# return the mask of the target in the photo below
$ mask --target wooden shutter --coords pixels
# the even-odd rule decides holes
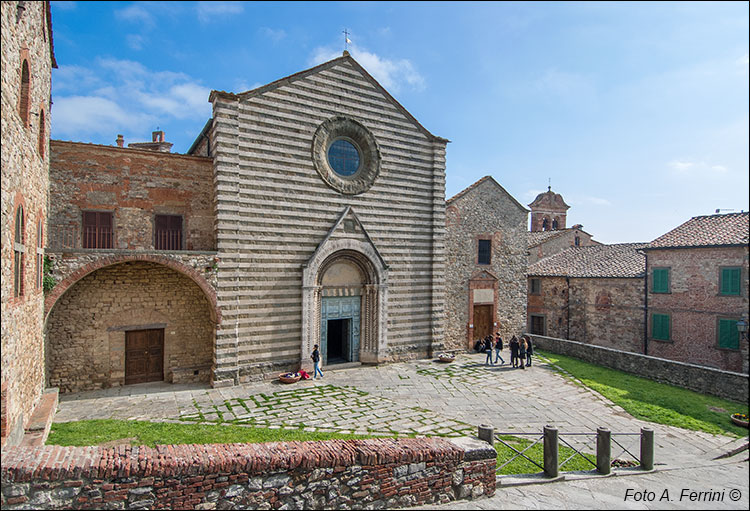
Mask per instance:
[[[155,215],[155,232],[154,247],[158,250],[182,250],[182,217],[177,215]]]
[[[719,340],[719,347],[729,349],[739,349],[739,332],[737,329],[737,321],[730,319],[720,319],[719,322],[718,334]]]
[[[652,338],[659,340],[670,340],[670,316],[663,314],[652,314]]]
[[[653,275],[652,292],[657,293],[669,293],[669,268],[663,268],[661,269],[653,269]]]
[[[721,277],[720,294],[727,295],[740,295],[740,280],[741,272],[740,268],[723,268],[721,271]]]
[[[112,213],[108,212],[83,212],[82,248],[113,248]]]

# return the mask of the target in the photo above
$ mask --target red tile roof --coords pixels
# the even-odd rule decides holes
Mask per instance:
[[[629,243],[627,244],[601,245],[582,247],[572,247],[554,255],[544,258],[529,266],[528,271],[528,276],[553,276],[583,278],[611,277],[626,278],[644,277],[645,271],[645,255],[639,251],[648,245],[644,243]]]
[[[720,214],[694,217],[671,231],[657,238],[648,245],[647,249],[700,247],[730,245],[747,245],[749,240],[750,212]]]

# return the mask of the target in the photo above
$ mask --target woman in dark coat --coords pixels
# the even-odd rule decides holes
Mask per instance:
[[[518,363],[519,344],[518,340],[514,334],[509,343],[509,346],[511,354],[511,364],[513,368],[517,367]]]
[[[527,345],[525,337],[522,337],[519,344],[519,351],[520,367],[525,370],[525,366]]]

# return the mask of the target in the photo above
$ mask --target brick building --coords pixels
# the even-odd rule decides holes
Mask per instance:
[[[647,354],[670,359],[715,367],[726,370],[748,372],[748,351],[747,338],[741,339],[736,325],[740,319],[748,320],[748,238],[750,214],[746,212],[695,217],[653,241],[644,249],[647,259],[647,309],[648,313]]]
[[[57,285],[46,299],[49,381],[68,391],[163,379],[170,381],[210,380],[214,386],[230,385],[308,366],[313,345],[321,345],[324,363],[372,363],[428,356],[443,341],[445,192],[445,140],[429,133],[346,52],[342,57],[245,93],[211,92],[213,114],[186,155],[171,154],[162,132],[155,132],[151,142],[110,147],[53,141],[52,148],[51,192],[54,206],[50,219]]]
[[[475,340],[498,331],[505,339],[524,330],[526,302],[525,275],[527,262],[526,249],[527,210],[490,176],[486,176],[453,197],[446,201],[446,313],[447,323],[445,347],[449,349],[471,349]]]
[[[57,67],[53,50],[50,2],[5,2],[1,3],[2,65],[2,252],[1,256],[2,266],[2,391],[0,424],[2,445],[18,443],[44,388],[43,295],[43,262],[46,233],[51,90],[51,69]]]
[[[628,351],[641,352],[643,344],[645,257],[641,251],[647,244],[616,244],[570,248],[530,265],[528,269],[528,331],[534,334],[573,340]]]

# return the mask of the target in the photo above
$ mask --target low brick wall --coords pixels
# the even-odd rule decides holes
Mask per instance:
[[[363,509],[393,508],[491,496],[495,490],[495,452],[487,443],[468,438],[450,440],[434,439],[375,439],[255,444],[172,445],[153,448],[122,446],[112,448],[47,446],[32,448],[11,447],[2,450],[2,509],[217,509],[240,508],[265,509]]]
[[[533,335],[534,346],[539,349],[573,357],[595,364],[626,372],[660,382],[674,385],[698,392],[712,395],[745,404],[748,400],[748,388],[749,378],[747,374],[738,373],[702,366],[612,349],[569,340]]]

